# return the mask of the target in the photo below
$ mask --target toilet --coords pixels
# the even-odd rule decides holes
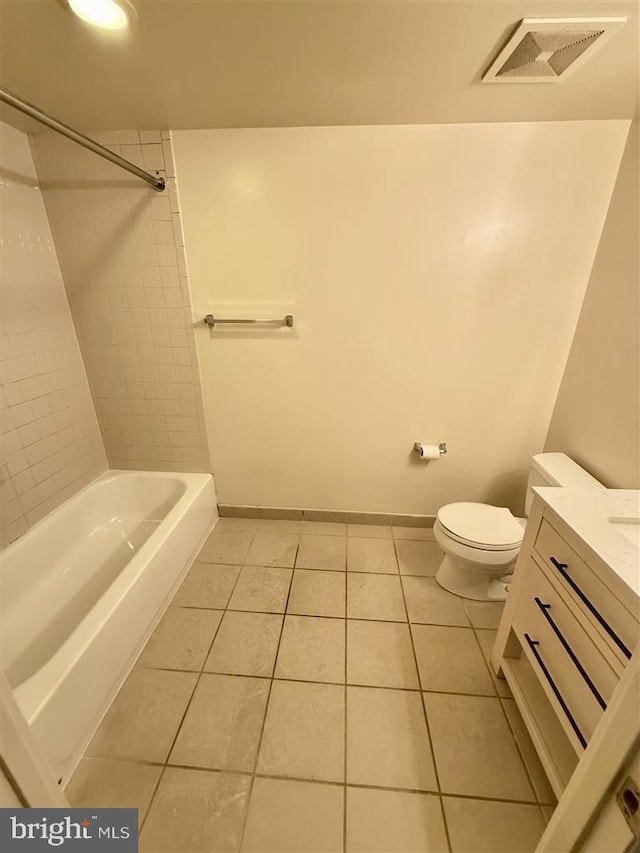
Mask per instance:
[[[436,542],[445,554],[436,574],[436,580],[441,587],[461,597],[479,601],[504,600],[507,594],[508,585],[520,548],[527,519],[514,516],[509,509],[476,502],[458,502],[445,505],[438,511],[433,530]],[[525,502],[525,515],[528,515],[533,497],[532,486],[551,486],[601,489],[605,487],[565,454],[554,452],[534,455],[530,463]]]

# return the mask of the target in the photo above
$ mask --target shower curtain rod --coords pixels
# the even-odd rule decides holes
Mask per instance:
[[[117,154],[50,116],[37,107],[23,100],[7,90],[0,88],[0,100],[28,116],[106,159],[144,180],[159,192],[165,190],[165,182],[164,178],[150,174]]]

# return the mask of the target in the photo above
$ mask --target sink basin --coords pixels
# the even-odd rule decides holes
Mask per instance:
[[[634,517],[609,517],[607,520],[616,530],[640,550],[640,518]]]

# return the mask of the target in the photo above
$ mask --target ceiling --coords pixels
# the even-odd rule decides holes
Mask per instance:
[[[512,0],[303,0],[252,2],[241,0],[132,0],[138,19],[124,36],[93,30],[70,14],[58,0],[0,0],[1,85],[65,122],[84,130],[169,127],[174,129],[279,126],[569,120],[630,118],[638,113],[639,6],[637,0],[555,0],[551,2]],[[564,82],[556,84],[481,84],[480,77],[522,17],[612,16],[628,14],[630,20],[607,44]],[[41,129],[4,106],[1,118],[26,129]]]

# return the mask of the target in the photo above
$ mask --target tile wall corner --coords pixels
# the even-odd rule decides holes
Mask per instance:
[[[57,135],[31,136],[35,162],[111,469],[210,471],[208,451],[176,177],[170,132],[162,130],[104,131],[93,136],[97,141],[144,169],[166,177],[167,189],[161,194],[127,172]]]

